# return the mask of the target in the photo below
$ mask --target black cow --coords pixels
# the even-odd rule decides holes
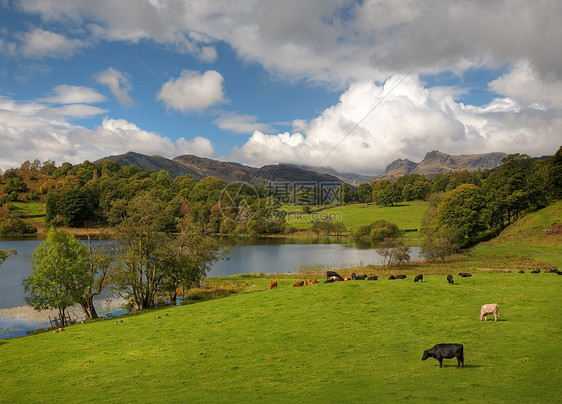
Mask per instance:
[[[406,275],[398,275],[397,274],[396,279],[406,279]]]
[[[469,277],[473,276],[469,273],[462,273],[462,272],[458,274],[459,276],[464,277]]]
[[[414,280],[414,282],[418,282],[419,281],[423,282],[423,274],[420,274],[416,276]]]
[[[394,280],[397,278],[393,275],[390,275],[388,279],[390,280]]]
[[[354,272],[352,272],[351,277],[354,281],[357,277],[356,273]]]
[[[335,279],[333,278],[328,278],[328,279],[323,282],[326,283],[331,283],[335,281]]]
[[[531,271],[531,273],[540,273],[541,272],[540,269],[536,269],[538,270]]]
[[[520,270],[519,273],[523,274],[526,272],[524,270]]]
[[[334,277],[336,277],[338,281],[343,281],[343,279],[337,272],[333,271],[326,271],[326,274],[328,279]]]
[[[449,344],[438,344],[429,349],[424,351],[422,358],[422,360],[426,360],[427,358],[432,357],[439,361],[440,369],[442,366],[442,362],[443,358],[457,358],[457,369],[462,365],[464,369],[464,362],[463,345],[456,343]]]
[[[454,284],[453,278],[452,275],[448,274],[450,275],[447,275],[447,280],[449,284]]]
[[[378,280],[378,276],[370,276],[372,277],[368,277],[367,280],[371,281],[374,280]]]
[[[359,276],[358,277],[357,275],[355,279],[358,280],[363,280],[367,279],[367,275],[366,274]]]

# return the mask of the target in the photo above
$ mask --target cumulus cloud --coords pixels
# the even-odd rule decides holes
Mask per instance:
[[[201,138],[190,140],[180,139],[175,142],[160,134],[144,130],[133,123],[120,119],[103,118],[100,124],[92,130],[69,122],[73,117],[94,117],[94,111],[88,109],[93,107],[83,104],[70,104],[54,108],[40,102],[19,102],[0,96],[0,168],[18,167],[23,161],[37,158],[43,161],[50,159],[60,163],[66,161],[77,163],[87,160],[92,161],[105,156],[132,150],[150,155],[159,154],[168,157],[172,157],[190,152],[210,156],[214,155],[213,146],[207,139]],[[102,112],[98,108],[97,113]]]
[[[215,104],[226,101],[223,91],[223,76],[219,73],[213,70],[208,71],[203,74],[189,70],[183,70],[177,79],[172,79],[165,83],[157,96],[157,100],[162,101],[167,108],[179,111],[185,113],[191,110],[201,111]]]
[[[562,81],[552,80],[542,77],[534,71],[528,61],[525,60],[516,62],[511,71],[505,75],[491,82],[489,86],[496,92],[519,101],[524,104],[529,104],[542,103],[562,109]]]
[[[118,101],[123,105],[127,107],[133,106],[134,102],[128,93],[132,90],[132,86],[129,76],[111,67],[106,70],[95,75],[95,80],[99,83],[107,86]]]
[[[62,57],[64,58],[73,56],[77,51],[86,46],[85,42],[79,39],[69,39],[62,35],[52,32],[44,30],[40,28],[37,28],[32,31],[23,34],[21,39],[22,43],[22,54],[27,57],[45,58],[46,57]]]
[[[53,89],[50,96],[40,99],[39,101],[52,103],[65,104],[69,104],[84,103],[82,104],[98,103],[106,101],[106,97],[100,94],[91,88],[79,86],[59,85]]]
[[[366,174],[377,174],[382,172],[389,163],[400,157],[421,162],[426,152],[436,149],[452,154],[464,154],[500,151],[505,152],[524,152],[533,155],[553,154],[552,145],[558,144],[562,126],[562,121],[557,110],[524,105],[510,98],[499,98],[485,107],[466,106],[455,101],[453,90],[445,88],[424,88],[416,76],[395,76],[379,86],[370,80],[355,83],[341,96],[338,104],[325,110],[314,120],[295,122],[293,132],[268,135],[256,130],[246,143],[232,153],[247,162],[257,165],[280,162],[300,164],[304,161],[313,166],[329,166],[340,171],[353,171]]]
[[[257,122],[257,116],[245,114],[239,114],[231,112],[222,112],[218,118],[213,121],[214,124],[221,129],[241,134],[250,134],[257,130],[257,131],[268,132],[272,131],[273,129],[270,125]]]

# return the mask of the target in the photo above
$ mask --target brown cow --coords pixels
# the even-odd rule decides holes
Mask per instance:
[[[278,285],[277,281],[276,280],[272,280],[270,283],[270,290],[275,289],[273,288],[277,289]]]
[[[305,285],[305,281],[301,281],[296,283],[292,286],[295,287],[301,286]]]
[[[317,282],[317,281],[315,278],[314,280],[310,280],[309,283],[309,285],[316,284]]]
[[[487,315],[489,314],[493,314],[496,322],[499,315],[498,310],[498,305],[496,304],[486,304],[481,307],[480,316],[480,318],[481,322],[484,316],[486,322],[487,320]]]

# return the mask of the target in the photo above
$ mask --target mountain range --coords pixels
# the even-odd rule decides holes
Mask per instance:
[[[190,155],[183,155],[170,159],[157,155],[150,156],[133,152],[101,158],[96,163],[108,160],[116,162],[123,166],[134,165],[144,169],[161,170],[167,170],[173,178],[182,175],[188,175],[194,178],[199,179],[209,176],[214,176],[222,179],[228,183],[241,182],[264,185],[269,182],[300,181],[306,182],[325,183],[343,182],[356,186],[362,183],[384,180],[393,181],[406,174],[419,174],[428,176],[451,171],[494,169],[502,164],[502,159],[508,155],[504,153],[492,153],[455,156],[434,150],[426,154],[423,160],[419,164],[406,159],[398,159],[388,165],[384,173],[376,177],[372,177],[350,173],[342,174],[330,168],[320,167],[301,166],[286,164],[266,165],[259,168],[249,166],[238,163],[221,161]]]

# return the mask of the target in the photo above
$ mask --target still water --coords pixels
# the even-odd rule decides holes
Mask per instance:
[[[328,240],[311,240],[303,245],[302,240],[280,239],[267,239],[236,242],[229,240],[224,241],[224,246],[233,249],[229,260],[214,263],[207,277],[223,276],[244,273],[279,273],[298,272],[302,269],[326,269],[341,268],[358,265],[381,264],[382,260],[374,248],[358,245],[348,241],[336,242]],[[31,254],[41,242],[40,240],[1,240],[0,249],[16,249],[18,254],[9,258],[5,263],[0,266],[0,310],[26,306],[24,290],[22,284],[22,280],[31,274]],[[27,329],[35,329],[49,324],[38,323],[27,318],[8,318],[0,316],[0,339],[23,335]],[[410,249],[411,260],[418,260],[420,256],[420,248],[414,247]],[[6,330],[16,330],[20,333],[16,335]]]

